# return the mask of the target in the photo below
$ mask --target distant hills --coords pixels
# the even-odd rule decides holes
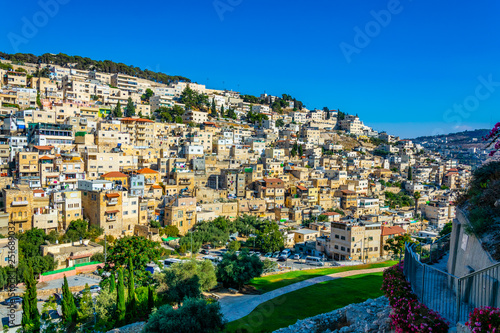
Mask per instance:
[[[11,54],[0,52],[0,58],[11,61],[14,63],[21,65],[24,63],[30,63],[53,64],[65,67],[69,67],[81,70],[93,70],[106,73],[119,73],[166,84],[177,81],[191,82],[191,80],[182,76],[173,76],[162,73],[139,68],[132,65],[127,65],[122,63],[118,63],[108,60],[94,60],[87,57],[75,56],[70,56],[62,53],[56,54],[46,53],[39,56],[27,53],[21,53]]]
[[[447,140],[446,146],[452,145],[456,146],[460,146],[464,148],[470,148],[475,147],[479,148],[484,146],[484,143],[482,139],[489,131],[488,129],[475,129],[477,130],[459,132],[455,133],[444,134],[432,136],[424,136],[418,137],[411,140],[417,143],[421,143],[426,141],[431,142],[439,140],[440,141],[446,138]]]

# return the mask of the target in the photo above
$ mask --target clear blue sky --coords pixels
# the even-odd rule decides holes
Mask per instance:
[[[265,92],[275,95],[290,94],[303,101],[308,108],[328,106],[352,114],[358,114],[366,124],[404,137],[488,127],[500,119],[500,36],[499,3],[494,0],[441,2],[427,0],[373,1],[222,0],[132,1],[60,0],[57,10],[50,6],[51,16],[43,14],[43,8],[38,1],[26,0],[21,3],[12,0],[3,4],[0,51],[40,54],[47,52],[86,56],[98,60],[107,59],[171,74],[182,75],[213,88],[225,88],[256,95]],[[372,13],[381,11],[391,14],[379,17],[381,23],[377,23]],[[39,24],[36,32],[26,30],[28,23]],[[356,30],[368,35],[363,41]]]

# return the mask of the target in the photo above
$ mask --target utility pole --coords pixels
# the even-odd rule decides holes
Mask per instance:
[[[193,257],[193,244],[192,235],[192,231],[190,231],[191,246],[191,260]]]

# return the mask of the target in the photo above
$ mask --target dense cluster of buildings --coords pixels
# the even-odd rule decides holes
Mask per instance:
[[[135,235],[151,236],[157,229],[151,228],[151,221],[158,221],[162,226],[173,225],[184,235],[197,223],[224,216],[232,219],[245,214],[276,221],[282,229],[288,246],[313,254],[324,254],[339,260],[371,260],[387,255],[382,246],[388,238],[404,233],[431,236],[454,217],[453,201],[457,191],[465,187],[470,177],[470,167],[426,151],[418,144],[376,131],[365,125],[358,117],[335,111],[297,109],[291,100],[283,112],[274,112],[270,105],[278,97],[261,95],[261,104],[245,102],[238,92],[209,89],[200,84],[181,82],[163,84],[125,75],[80,70],[48,64],[49,78],[34,75],[39,65],[13,65],[13,70],[0,70],[0,234],[6,235],[9,225],[19,232],[35,228],[64,233],[72,220],[83,219],[116,237]],[[180,103],[180,97],[187,86],[215,103],[216,109],[235,110],[237,120],[210,116],[210,109],[191,109]],[[412,197],[416,191],[420,194],[415,207],[387,206],[386,192],[396,193],[403,192]],[[176,106],[184,108],[183,123],[164,123],[155,110]],[[112,111],[119,104],[123,107],[132,100],[137,116],[114,117]],[[249,123],[246,116],[249,111],[267,116],[262,122]],[[149,89],[154,93],[146,102],[141,96]],[[310,221],[308,229],[300,227],[304,221]]]

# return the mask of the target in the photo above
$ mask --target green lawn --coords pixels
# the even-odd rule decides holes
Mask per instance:
[[[291,292],[261,304],[248,315],[227,325],[226,332],[271,332],[277,329],[293,324],[298,320],[324,313],[346,306],[353,303],[359,303],[371,298],[376,298],[382,295],[381,289],[382,279],[382,272],[357,275],[320,283],[315,285]]]
[[[394,266],[398,261],[391,261],[393,260],[379,263],[351,266],[346,266],[330,268],[324,268],[289,272],[287,273],[277,274],[256,278],[250,281],[249,285],[254,286],[255,288],[263,293],[271,291],[294,283],[302,281],[319,276],[327,275],[346,271],[384,267]]]

